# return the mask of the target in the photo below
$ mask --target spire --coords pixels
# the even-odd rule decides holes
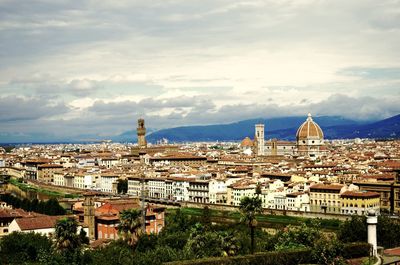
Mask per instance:
[[[308,116],[307,121],[312,121],[313,120],[312,117],[311,113],[308,113]]]

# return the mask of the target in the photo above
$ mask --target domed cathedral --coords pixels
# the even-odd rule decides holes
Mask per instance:
[[[304,123],[299,127],[296,134],[297,146],[297,152],[299,156],[303,156],[308,157],[312,159],[315,159],[322,156],[326,154],[326,148],[324,144],[324,138],[323,131],[317,123],[313,121],[311,114],[309,112],[308,117]]]

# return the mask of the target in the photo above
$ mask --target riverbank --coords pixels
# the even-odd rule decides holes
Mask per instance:
[[[298,217],[279,215],[257,215],[256,220],[258,221],[258,225],[262,227],[282,227],[288,225],[293,225],[297,226],[302,224],[311,222],[313,220],[317,220],[314,218],[310,218]],[[241,217],[240,213],[237,211],[220,211],[209,209],[207,214],[213,222],[224,223],[228,223],[239,222]],[[342,222],[336,219],[317,219],[320,223],[322,229],[331,231],[333,230],[337,230]],[[190,216],[199,217],[203,217],[205,214],[205,210],[197,208],[189,208],[183,207],[179,210],[184,214]],[[167,213],[174,213],[177,209],[171,208],[167,209]]]
[[[50,197],[61,198],[77,198],[81,196],[80,194],[66,193],[49,189],[45,189],[41,187],[21,182],[15,178],[11,178],[6,182],[18,188],[23,191],[27,192],[29,191],[39,193]]]

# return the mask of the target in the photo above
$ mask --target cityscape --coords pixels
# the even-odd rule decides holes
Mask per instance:
[[[0,41],[1,45],[0,82],[0,264],[55,265],[154,265],[307,265],[400,265],[400,50],[400,1],[336,1],[292,0],[186,1],[182,0],[64,1],[35,0],[31,1],[0,1]]]

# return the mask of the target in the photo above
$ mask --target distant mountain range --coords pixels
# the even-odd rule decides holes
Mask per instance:
[[[275,138],[286,140],[294,140],[296,132],[299,126],[305,121],[306,117],[302,116],[300,117],[288,117],[265,119],[255,119],[240,121],[235,123],[199,126],[189,126],[172,128],[156,131],[146,136],[149,142],[155,142],[164,138],[174,142],[197,141],[238,141],[243,139],[247,136],[254,138],[254,125],[262,122],[265,126],[265,139]],[[324,132],[325,139],[370,138],[398,138],[400,135],[400,115],[398,115],[387,119],[379,121],[361,122],[336,116],[322,116],[313,118],[320,126]]]
[[[265,139],[275,138],[285,140],[294,140],[296,132],[299,126],[306,120],[306,116],[295,116],[289,117],[272,118],[266,119],[262,118],[245,120],[228,124],[221,124],[197,126],[190,126],[180,127],[158,130],[151,128],[147,128],[148,135],[146,137],[148,141],[154,143],[165,138],[172,142],[218,141],[240,141],[246,137],[254,138],[254,125],[262,122],[265,126]],[[324,133],[325,139],[377,138],[400,138],[400,114],[390,118],[378,121],[373,121],[361,122],[337,116],[322,116],[313,118],[320,126]],[[94,135],[80,135],[68,138],[58,138],[57,136],[45,134],[22,134],[0,133],[0,143],[43,143],[94,142],[104,139],[104,136]],[[131,130],[118,135],[105,137],[115,142],[137,142],[136,130]]]

